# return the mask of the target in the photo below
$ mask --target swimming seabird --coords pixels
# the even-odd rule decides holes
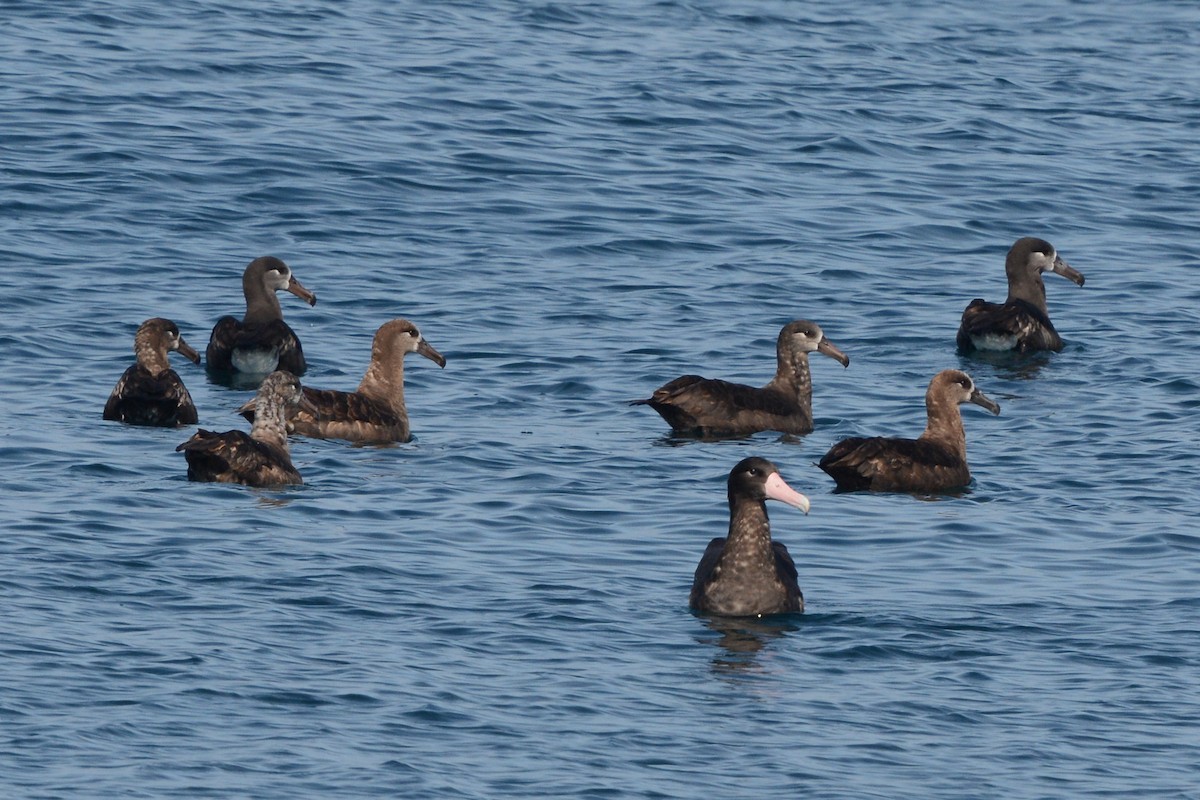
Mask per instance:
[[[169,365],[168,353],[175,350],[195,363],[199,363],[200,355],[183,339],[175,322],[164,318],[151,318],[140,324],[134,338],[134,350],[137,362],[125,370],[108,399],[103,412],[103,419],[139,425],[169,427],[194,424],[198,421],[197,411],[189,393],[179,376]]]
[[[240,321],[230,315],[222,316],[213,328],[206,355],[208,368],[217,371],[264,375],[279,368],[298,376],[305,372],[307,366],[299,339],[291,328],[284,322],[276,291],[285,290],[303,299],[311,306],[316,304],[316,296],[299,282],[286,264],[277,258],[267,256],[254,259],[245,269],[242,280],[246,306],[245,316]]]
[[[957,336],[957,345],[961,352],[968,353],[974,350],[1027,352],[1043,350],[1060,351],[1064,343],[1049,319],[1042,273],[1049,271],[1062,275],[1080,286],[1084,286],[1084,276],[1065,262],[1050,243],[1042,239],[1027,236],[1016,241],[1008,252],[1005,266],[1008,283],[1008,297],[1003,304],[990,303],[980,298],[972,300],[963,313]]]
[[[299,379],[287,371],[274,371],[261,383],[256,396],[257,414],[249,434],[236,430],[218,433],[201,429],[187,441],[179,445],[175,450],[185,452],[189,480],[243,484],[256,487],[264,487],[304,483],[292,462],[287,439],[285,415],[289,407],[307,405]]]
[[[676,433],[706,437],[738,436],[768,430],[791,434],[803,434],[813,431],[811,398],[812,390],[808,353],[817,351],[848,366],[850,359],[825,337],[819,325],[808,320],[797,320],[784,325],[777,339],[777,370],[773,379],[761,388],[693,375],[686,375],[672,380],[655,391],[650,398],[634,401],[630,405],[648,404],[661,415]]]
[[[916,439],[880,437],[856,437],[846,439],[834,445],[819,462],[820,467],[835,479],[839,491],[866,490],[892,492],[939,492],[967,486],[971,478],[966,459],[966,439],[959,404],[968,402],[981,406],[995,414],[1000,414],[1000,407],[977,388],[970,376],[959,370],[949,369],[938,373],[931,381],[926,393],[927,423],[925,431]]]
[[[739,462],[729,474],[727,487],[730,515],[728,536],[711,539],[696,569],[689,600],[690,607],[702,613],[727,616],[753,616],[804,611],[804,602],[793,560],[783,544],[772,540],[765,501],[772,498],[808,513],[810,501],[783,481],[776,466],[766,458],[750,457]]]
[[[374,336],[370,363],[356,391],[350,392],[304,387],[303,391],[313,410],[297,407],[288,413],[288,430],[293,433],[318,438],[336,438],[365,443],[405,442],[411,438],[410,425],[404,399],[404,357],[413,351],[444,367],[447,359],[426,341],[414,324],[404,319],[394,319],[381,326]],[[254,420],[256,401],[252,400],[239,410],[247,419]]]

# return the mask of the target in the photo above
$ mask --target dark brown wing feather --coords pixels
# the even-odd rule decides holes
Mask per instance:
[[[304,388],[305,396],[316,406],[318,413],[315,417],[308,411],[297,409],[290,419],[296,433],[319,438],[340,438],[353,441],[374,443],[407,441],[411,438],[408,419],[377,399],[359,393]]]
[[[779,430],[791,433],[805,433],[811,431],[812,425],[808,414],[795,399],[776,391],[688,374],[676,379],[657,389],[650,398],[634,403],[651,405],[676,432],[706,435],[743,435],[765,430]]]
[[[786,589],[789,610],[795,611],[803,610],[803,596],[798,583],[798,574],[793,560],[784,544],[777,541],[771,541],[775,559],[776,575]]]
[[[194,481],[236,483],[260,487],[303,483],[301,477],[294,467],[287,452],[280,448],[254,439],[242,431],[214,432],[201,429],[187,441],[177,446],[176,451],[183,451],[188,464],[188,478]]]
[[[704,605],[706,588],[713,578],[713,573],[723,553],[726,541],[726,537],[716,537],[710,541],[694,573],[694,579],[689,598],[689,607],[702,610]]]
[[[835,479],[838,489],[844,491],[872,490],[877,491],[938,491],[964,486],[970,478],[966,463],[953,452],[938,444],[927,440],[879,437],[867,438],[854,437],[844,440],[833,446],[817,465]]]
[[[227,315],[219,319],[212,330],[206,352],[206,366],[211,370],[230,371],[234,370],[231,359],[234,343],[242,327],[241,322],[233,316]]]
[[[197,412],[189,393],[176,372],[170,369],[156,377],[139,365],[133,365],[126,370],[116,385],[105,406],[103,414],[104,419],[138,425],[166,427],[195,424],[198,420]]]
[[[290,433],[316,438],[337,438],[366,443],[407,442],[411,437],[407,418],[394,412],[388,405],[369,396],[357,393],[303,387],[304,396],[317,408],[317,415],[301,408],[290,410],[288,418],[288,429]],[[243,409],[241,414],[252,422],[255,416],[253,407]]]
[[[1063,343],[1047,315],[1035,306],[1022,300],[1015,300],[1001,304],[992,303],[976,298],[964,310],[956,340],[959,349],[965,353],[975,349],[974,337],[1010,337],[1015,341],[1012,349],[1023,352],[1033,350],[1061,350]]]

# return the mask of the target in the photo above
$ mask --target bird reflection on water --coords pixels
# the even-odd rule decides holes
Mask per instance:
[[[757,655],[769,643],[799,629],[799,614],[781,614],[767,617],[712,617],[702,618],[707,629],[716,635],[715,637],[706,632],[697,635],[697,641],[715,646],[718,650],[712,661],[713,671],[719,674],[736,674],[746,672],[761,672],[766,670]]]
[[[966,371],[977,369],[980,364],[988,365],[996,376],[1005,380],[1022,381],[1037,379],[1040,373],[1053,359],[1053,353],[1042,351],[1031,353],[1019,353],[1011,351],[976,351],[967,356],[959,356],[960,368]]]

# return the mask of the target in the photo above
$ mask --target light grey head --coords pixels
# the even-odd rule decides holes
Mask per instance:
[[[445,357],[424,339],[416,325],[405,319],[398,318],[387,322],[378,329],[374,339],[372,349],[374,359],[382,359],[390,352],[406,353],[415,352],[444,368],[446,361]]]
[[[817,323],[806,320],[795,320],[784,326],[779,335],[778,346],[781,352],[788,351],[805,354],[815,351],[832,358],[847,367],[850,361],[849,357],[826,338],[821,328]]]
[[[1039,275],[1045,272],[1053,272],[1063,276],[1080,286],[1084,285],[1085,279],[1082,274],[1067,264],[1048,241],[1034,237],[1026,237],[1016,241],[1010,250],[1006,262],[1006,269],[1011,279],[1014,272]]]
[[[151,318],[142,323],[135,334],[134,351],[140,364],[156,373],[168,368],[166,353],[176,351],[195,363],[200,363],[200,356],[182,337],[178,328],[173,321],[163,318]]]
[[[937,398],[944,398],[956,404],[969,403],[978,405],[997,415],[1000,413],[1000,406],[982,393],[968,374],[960,370],[948,369],[937,374],[931,381],[927,394],[927,403]]]
[[[288,265],[276,257],[266,256],[252,260],[243,273],[243,289],[248,299],[259,295],[262,290],[271,295],[280,290],[289,292],[304,300],[311,306],[316,304],[316,295],[301,284],[295,277]]]

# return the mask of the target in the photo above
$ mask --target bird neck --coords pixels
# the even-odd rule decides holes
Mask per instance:
[[[730,501],[730,523],[725,548],[726,558],[730,555],[767,559],[771,551],[771,538],[768,514],[763,500],[742,499],[736,502]]]
[[[812,386],[808,355],[806,352],[797,352],[781,348],[777,355],[777,372],[769,385],[797,398],[806,407],[811,404]]]
[[[246,326],[260,325],[282,318],[282,309],[275,292],[266,288],[260,284],[245,284],[244,289],[247,307],[243,322]]]
[[[927,426],[921,438],[938,442],[965,458],[966,450],[966,438],[960,410],[957,403],[926,397],[927,413]]]
[[[1044,282],[1040,273],[1035,271],[1031,274],[1027,272],[1018,273],[1014,272],[1009,274],[1009,288],[1007,302],[1022,301],[1034,306],[1044,314],[1048,314],[1045,291]]]
[[[404,352],[388,349],[373,347],[372,358],[357,391],[386,403],[396,411],[401,412],[405,411],[404,393]]]
[[[264,396],[261,392],[255,401],[255,415],[250,434],[253,439],[282,448],[285,452],[288,450],[286,424],[286,410],[282,400],[273,394]]]
[[[169,369],[168,349],[160,338],[149,332],[140,331],[135,335],[134,350],[138,364],[154,376],[160,375]]]

